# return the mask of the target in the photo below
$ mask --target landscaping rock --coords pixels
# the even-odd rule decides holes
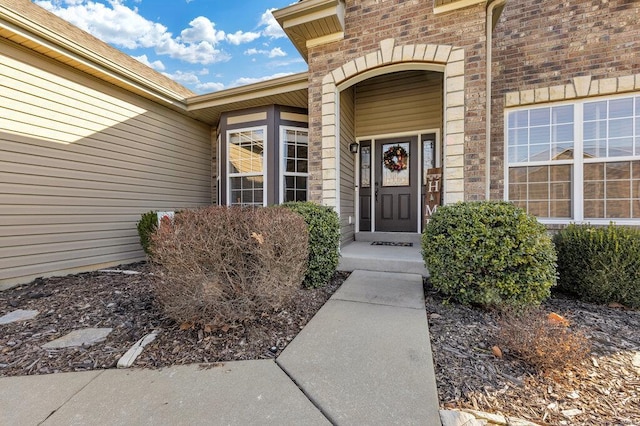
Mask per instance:
[[[44,344],[41,348],[48,349],[54,349],[78,346],[94,344],[105,340],[106,338],[113,329],[111,328],[88,328],[84,329],[75,330],[64,336],[48,343]]]
[[[24,321],[32,319],[36,317],[40,312],[36,310],[24,310],[20,309],[15,311],[10,312],[1,317],[0,318],[0,325],[7,324],[20,321]]]
[[[486,424],[478,420],[472,415],[468,413],[454,410],[440,410],[440,415],[442,426],[482,426]]]
[[[154,332],[147,335],[134,344],[119,360],[117,364],[117,368],[127,368],[131,366],[142,352],[145,346],[154,341],[157,336],[159,332]]]

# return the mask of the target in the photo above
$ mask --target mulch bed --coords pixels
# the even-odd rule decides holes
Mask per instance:
[[[222,332],[205,333],[201,330],[181,330],[180,325],[165,317],[155,305],[150,288],[151,277],[147,264],[139,264],[121,266],[121,269],[139,271],[138,276],[119,273],[95,272],[36,280],[32,283],[0,292],[0,316],[17,309],[37,310],[41,313],[34,319],[0,326],[0,376],[26,375],[114,368],[119,358],[136,342],[150,332],[161,330],[156,340],[147,346],[133,367],[159,368],[171,365],[239,360],[274,358],[290,342],[349,275],[337,272],[330,283],[322,289],[298,289],[292,303],[279,312],[264,314],[258,321]],[[57,349],[41,349],[42,345],[74,330],[87,327],[114,328],[106,340],[88,347]]]
[[[438,389],[441,405],[446,408],[464,408],[518,417],[542,424],[565,425],[640,425],[640,369],[632,364],[633,357],[640,349],[640,311],[631,311],[619,306],[611,307],[585,303],[557,294],[543,304],[544,311],[559,313],[569,320],[573,328],[581,330],[588,336],[592,346],[590,357],[578,366],[562,371],[540,372],[520,361],[503,348],[504,356],[498,359],[492,352],[498,327],[495,314],[455,304],[445,304],[435,291],[427,288],[427,307]]]
[[[180,325],[164,317],[154,304],[147,264],[141,263],[121,268],[141,272],[137,276],[118,273],[94,272],[39,280],[0,293],[0,316],[17,309],[37,310],[41,313],[32,320],[0,326],[0,377],[113,368],[119,359],[137,340],[154,331],[160,330],[159,337],[144,350],[133,367],[157,368],[179,364],[274,358],[289,343],[346,278],[347,274],[337,273],[326,288],[311,290],[299,290],[290,306],[277,313],[265,315],[258,321],[224,332],[205,333],[197,330],[181,330]],[[580,365],[565,371],[539,372],[520,361],[505,349],[503,358],[496,358],[491,352],[498,326],[493,313],[445,302],[427,285],[426,302],[440,403],[443,408],[466,408],[518,417],[542,424],[567,425],[640,425],[640,368],[635,367],[631,360],[640,349],[640,312],[580,302],[558,294],[544,304],[544,309],[563,315],[589,336],[593,347],[590,358]],[[104,342],[85,347],[49,350],[40,346],[73,330],[87,327],[112,327],[113,331]]]

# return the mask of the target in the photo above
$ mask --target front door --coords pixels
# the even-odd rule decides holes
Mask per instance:
[[[402,137],[402,138],[375,140],[375,180],[374,187],[375,219],[375,230],[385,232],[417,232],[419,170],[418,159],[418,137]]]

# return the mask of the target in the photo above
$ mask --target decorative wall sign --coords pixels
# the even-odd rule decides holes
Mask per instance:
[[[428,223],[431,217],[441,203],[441,192],[442,168],[431,168],[427,170],[426,177],[426,190],[425,205],[424,209],[425,223]]]
[[[409,174],[410,142],[403,143],[383,144],[382,149],[383,156],[382,163],[382,185],[386,187],[397,186],[408,186],[410,183]]]

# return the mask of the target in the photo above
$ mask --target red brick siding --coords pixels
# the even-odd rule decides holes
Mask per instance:
[[[570,83],[574,77],[590,75],[595,79],[624,76],[640,72],[640,2],[632,0],[570,0],[543,2],[536,0],[509,0],[493,34],[493,71],[491,149],[491,197],[502,200],[504,188],[504,93],[521,90],[540,88]]]

